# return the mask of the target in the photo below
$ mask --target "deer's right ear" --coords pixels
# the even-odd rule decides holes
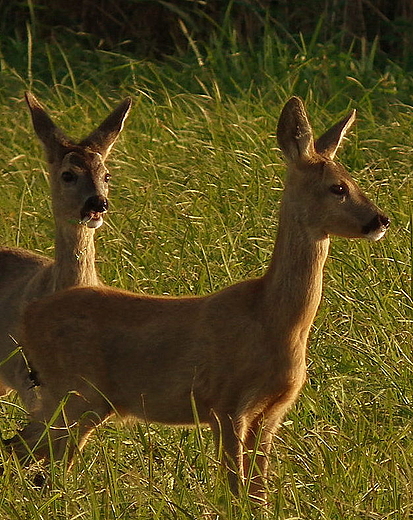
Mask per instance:
[[[291,162],[308,161],[315,153],[313,132],[306,113],[304,105],[300,98],[296,97],[292,97],[285,105],[282,110],[279,120],[277,130],[277,137],[278,143],[285,156],[287,162]]]
[[[42,106],[31,92],[25,92],[25,99],[30,110],[34,129],[38,137],[41,141],[45,150],[49,161],[53,162],[57,156],[63,154],[64,150],[70,143],[70,141],[61,129],[56,126],[46,112]]]
[[[88,137],[81,141],[80,145],[90,147],[93,151],[98,152],[102,155],[103,160],[107,157],[113,145],[123,128],[124,122],[130,110],[132,103],[132,99],[128,97],[118,105],[113,111],[99,126],[96,130],[91,133]]]

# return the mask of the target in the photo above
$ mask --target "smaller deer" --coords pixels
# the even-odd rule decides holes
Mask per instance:
[[[131,106],[131,99],[127,98],[106,118],[98,128],[78,144],[69,139],[53,122],[32,93],[26,92],[26,98],[35,131],[43,144],[49,165],[50,181],[55,229],[55,260],[18,248],[0,248],[0,390],[4,393],[11,389],[17,390],[26,406],[30,407],[30,401],[34,395],[31,389],[33,385],[24,360],[19,354],[7,359],[15,350],[21,314],[28,302],[64,288],[76,285],[97,285],[99,281],[95,266],[94,232],[103,222],[103,217],[108,208],[108,184],[110,176],[104,162],[121,130]]]
[[[306,377],[306,348],[308,335],[321,299],[322,275],[329,248],[329,235],[379,240],[389,227],[389,220],[362,192],[334,157],[341,140],[355,118],[354,111],[315,141],[302,101],[294,96],[282,109],[277,130],[278,142],[287,160],[288,170],[281,205],[278,234],[269,268],[263,277],[240,282],[206,297],[153,297],[105,287],[72,288],[31,304],[26,312],[22,337],[24,350],[39,379],[40,406],[32,413],[32,421],[10,442],[21,458],[29,452],[39,458],[49,458],[51,442],[54,460],[61,458],[67,449],[71,460],[75,447],[73,427],[78,432],[81,447],[90,431],[113,413],[134,416],[142,420],[173,425],[192,425],[195,417],[212,428],[217,447],[222,446],[232,490],[236,493],[240,482],[247,485],[251,496],[264,500],[272,435],[297,397]],[[56,413],[60,402],[67,396],[62,414]],[[53,427],[45,431],[45,424]]]

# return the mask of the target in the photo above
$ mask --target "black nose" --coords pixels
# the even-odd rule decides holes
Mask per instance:
[[[89,197],[86,201],[84,205],[83,211],[86,213],[90,212],[103,213],[107,211],[109,206],[108,199],[100,195],[96,195],[96,196]]]
[[[378,218],[380,225],[386,229],[389,228],[390,224],[390,220],[387,216],[383,215],[379,215]]]
[[[380,229],[387,229],[390,225],[390,219],[386,216],[384,214],[380,214],[378,213],[368,224],[364,226],[362,230],[364,234],[367,234],[373,231]]]

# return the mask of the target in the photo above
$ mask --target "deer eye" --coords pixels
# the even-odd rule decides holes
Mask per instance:
[[[104,180],[107,184],[110,180],[111,178],[111,176],[108,172],[107,174],[105,174]]]
[[[330,186],[329,190],[334,194],[342,197],[348,194],[348,187],[344,184],[335,184],[331,186]]]
[[[76,183],[77,179],[77,175],[74,173],[70,171],[63,171],[61,175],[62,180],[67,183]]]

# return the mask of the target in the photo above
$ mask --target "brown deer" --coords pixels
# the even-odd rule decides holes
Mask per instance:
[[[55,260],[19,248],[0,248],[0,390],[4,393],[11,389],[17,390],[26,406],[30,408],[30,400],[34,395],[31,389],[34,383],[30,379],[25,361],[15,349],[21,313],[28,302],[64,288],[76,285],[95,285],[99,283],[95,267],[94,231],[103,223],[103,216],[108,208],[108,183],[110,176],[104,162],[122,127],[131,105],[131,99],[127,98],[86,138],[77,144],[67,137],[53,122],[33,94],[26,92],[26,100],[30,110],[34,129],[44,146],[49,167],[53,212],[55,224]]]
[[[131,415],[145,421],[176,425],[209,424],[213,431],[217,447],[222,447],[232,490],[236,493],[240,483],[245,483],[251,496],[264,499],[270,446],[273,433],[298,395],[306,377],[306,347],[308,335],[321,299],[323,269],[329,249],[329,235],[379,240],[389,227],[389,220],[360,190],[343,167],[334,160],[336,150],[355,117],[354,110],[315,142],[302,101],[294,96],[284,106],[278,124],[278,142],[287,160],[288,170],[281,205],[278,234],[269,268],[263,277],[240,282],[206,297],[153,297],[105,287],[72,288],[31,304],[26,311],[22,336],[23,348],[38,378],[39,406],[32,414],[32,421],[10,443],[22,459],[29,451],[37,458],[49,458],[51,446],[55,460],[66,454],[71,459],[76,446],[82,446],[88,434],[95,426],[113,413],[123,416]],[[75,432],[80,443],[74,442]]]

